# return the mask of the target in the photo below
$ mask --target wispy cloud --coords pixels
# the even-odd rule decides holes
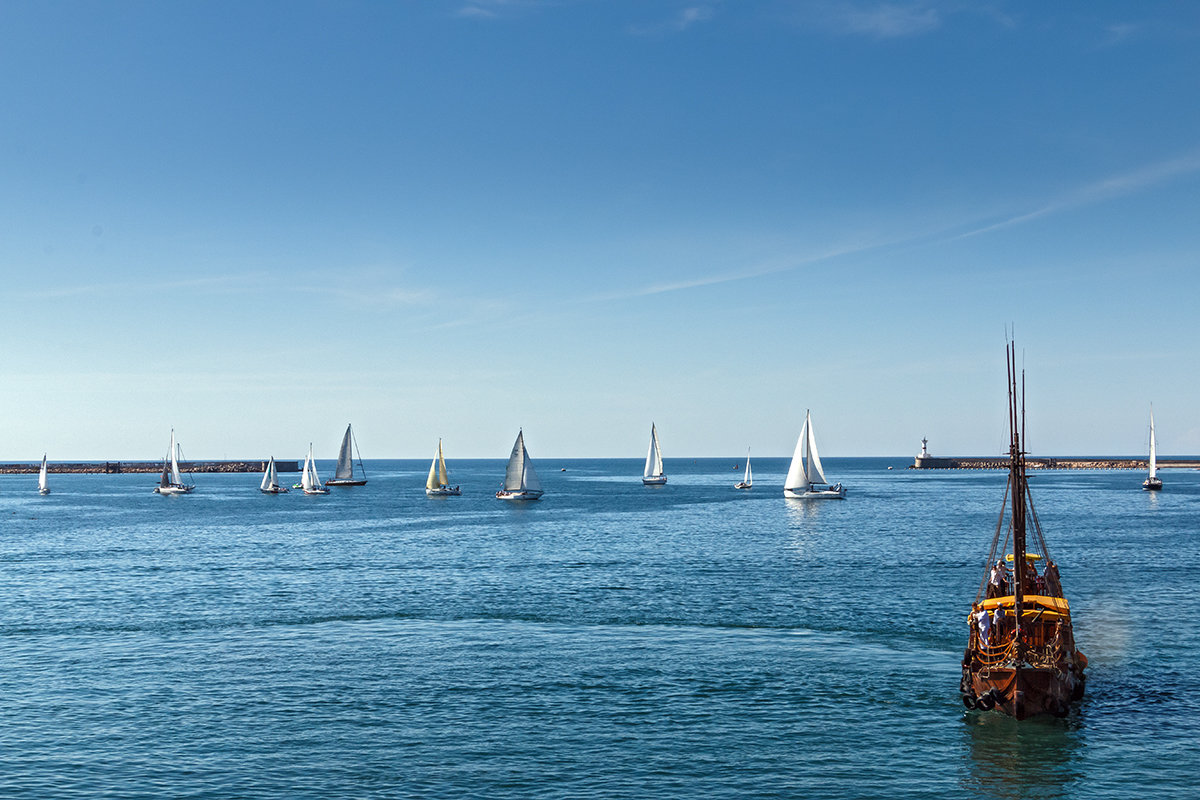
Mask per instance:
[[[12,295],[30,300],[61,299],[75,297],[141,294],[181,290],[231,292],[248,291],[254,288],[255,282],[263,276],[257,274],[247,274],[160,281],[123,281],[59,286],[13,291]]]
[[[591,302],[616,300],[643,297],[761,277],[791,271],[798,268],[831,260],[843,256],[856,254],[887,247],[910,241],[911,237],[900,239],[860,242],[832,247],[816,252],[803,255],[796,255],[758,262],[753,265],[729,271],[664,283],[653,284],[624,291],[593,296],[586,300]]]
[[[1015,214],[999,221],[959,223],[893,237],[864,238],[845,244],[806,254],[787,256],[746,267],[668,282],[653,284],[585,298],[586,302],[608,301],[644,297],[750,279],[786,272],[843,257],[906,247],[931,245],[965,239],[1016,226],[1058,213],[1106,201],[1151,188],[1200,171],[1200,150],[1186,155],[1084,185],[1032,210]]]
[[[509,12],[552,4],[546,0],[469,0],[455,12],[456,16],[464,18],[491,19],[497,18]]]
[[[1108,46],[1119,44],[1133,37],[1140,31],[1142,26],[1132,23],[1119,23],[1108,25],[1105,30],[1107,37],[1104,44]]]
[[[929,3],[867,2],[816,2],[801,5],[796,12],[795,21],[803,27],[820,28],[837,34],[863,36],[879,39],[887,39],[914,36],[930,32],[940,27],[944,18],[938,7]]]
[[[628,29],[633,35],[642,36],[651,36],[684,31],[698,24],[706,22],[715,17],[717,3],[711,2],[690,4],[680,9],[667,19],[656,22],[630,25]]]
[[[882,4],[878,6],[846,9],[841,19],[841,23],[848,32],[880,38],[892,38],[910,36],[927,32],[938,28],[941,24],[941,17],[937,9],[926,7],[890,4]]]
[[[1061,212],[1102,202],[1157,186],[1187,175],[1200,172],[1200,150],[1187,155],[1100,180],[1070,191],[1030,211],[1022,212],[957,235],[954,239],[968,238],[1015,226]]]

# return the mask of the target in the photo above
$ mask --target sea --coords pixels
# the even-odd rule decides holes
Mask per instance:
[[[368,484],[320,496],[259,494],[257,474],[201,474],[189,496],[153,495],[154,475],[50,475],[52,494],[38,496],[35,475],[0,476],[0,798],[1182,798],[1200,795],[1200,471],[1165,469],[1162,493],[1140,491],[1144,474],[1130,471],[1032,472],[1034,503],[1072,609],[1078,646],[1090,659],[1086,695],[1066,718],[1023,721],[963,708],[958,687],[969,609],[980,584],[1006,485],[1002,471],[909,471],[910,459],[826,458],[826,475],[848,486],[845,501],[793,501],[781,496],[787,459],[756,459],[753,490],[735,491],[743,463],[734,459],[666,459],[667,486],[642,487],[641,460],[536,459],[546,496],[523,506],[494,499],[505,473],[503,460],[450,460],[450,477],[462,497],[426,498],[427,461],[367,461]]]

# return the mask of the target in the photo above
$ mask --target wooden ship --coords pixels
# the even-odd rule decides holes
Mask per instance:
[[[964,705],[969,709],[998,710],[1019,720],[1038,715],[1066,716],[1072,702],[1083,698],[1087,658],[1076,649],[1068,601],[1063,593],[1057,565],[1050,556],[1027,484],[1024,441],[1024,375],[1018,398],[1014,343],[1007,347],[1010,434],[1009,475],[1005,497],[980,586],[968,620],[969,637],[963,660],[960,688]]]

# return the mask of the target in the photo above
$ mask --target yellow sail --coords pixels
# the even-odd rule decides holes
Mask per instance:
[[[438,477],[437,472],[438,460],[436,456],[431,465],[426,484],[426,488],[429,490],[435,490],[439,488]]]
[[[438,455],[438,475],[441,486],[448,486],[448,480],[447,471],[442,448],[441,440],[439,440]]]

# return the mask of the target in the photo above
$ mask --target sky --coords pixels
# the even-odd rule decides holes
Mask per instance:
[[[1046,455],[1144,454],[1152,402],[1160,455],[1200,454],[1200,5],[1188,3],[793,0],[510,0],[14,2],[0,4],[0,461],[161,458],[173,427],[189,458],[301,458],[311,441],[319,458],[332,458],[349,421],[365,458],[430,458],[442,437],[448,457],[506,457],[519,428],[533,457],[644,457],[653,420],[666,457],[790,455],[809,408],[823,456],[915,456],[925,435],[934,455],[994,455],[1007,449],[1004,344],[1012,330],[1026,372],[1029,451]]]

